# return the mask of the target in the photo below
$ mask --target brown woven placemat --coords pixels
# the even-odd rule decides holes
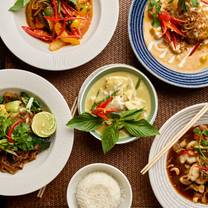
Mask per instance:
[[[126,145],[119,145],[113,149],[110,153],[104,156],[101,150],[100,143],[90,135],[86,133],[76,132],[74,145],[72,153],[67,164],[58,177],[49,184],[42,199],[36,199],[37,192],[22,196],[10,197],[5,197],[5,206],[11,208],[52,208],[67,207],[66,194],[67,184],[74,173],[80,168],[88,164],[98,162],[103,162],[114,165],[124,172],[129,179],[133,190],[133,208],[155,208],[160,207],[151,189],[148,177],[148,175],[142,176],[138,173],[147,162],[149,151],[153,139],[142,139]],[[132,65],[144,72],[148,76],[155,86],[158,93],[159,103],[159,109],[156,121],[156,126],[160,128],[166,120],[175,113],[185,107],[196,103],[205,102],[207,98],[207,88],[195,90],[191,89],[189,90],[176,88],[163,83],[155,78],[145,70],[137,60],[132,51],[128,38],[127,24],[128,18],[128,13],[131,1],[129,0],[120,0],[120,16],[117,29],[110,43],[99,56],[90,62],[78,68],[69,71],[59,72],[53,72],[43,71],[32,67],[24,63],[18,59],[8,51],[6,51],[6,68],[19,68],[31,71],[41,75],[53,83],[61,91],[70,107],[79,90],[82,83],[88,75],[96,69],[106,64],[117,63],[124,63]]]

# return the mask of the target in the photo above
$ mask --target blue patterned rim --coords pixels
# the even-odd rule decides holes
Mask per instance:
[[[128,26],[128,30],[130,42],[133,50],[138,59],[144,66],[148,71],[161,80],[165,82],[179,87],[190,88],[197,88],[204,87],[208,86],[208,70],[204,70],[198,73],[182,73],[171,70],[164,66],[159,63],[152,55],[147,48],[144,40],[143,27],[144,12],[147,0],[133,0],[131,6],[129,14]]]

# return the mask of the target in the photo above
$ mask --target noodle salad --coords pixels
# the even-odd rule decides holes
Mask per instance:
[[[48,111],[48,109],[39,99],[24,92],[17,93],[12,91],[6,91],[0,98],[0,171],[9,173],[14,174],[19,170],[23,168],[24,164],[35,159],[38,153],[46,149],[50,146],[50,140],[51,136],[55,133],[56,129],[56,121],[54,115]]]

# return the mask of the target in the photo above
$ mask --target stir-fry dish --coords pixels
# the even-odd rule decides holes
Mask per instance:
[[[6,172],[12,174],[23,168],[24,164],[28,162],[36,159],[37,154],[46,149],[50,146],[50,138],[54,133],[56,129],[56,123],[54,115],[49,112],[47,108],[39,99],[24,92],[19,93],[11,91],[6,91],[0,98],[0,172]]]
[[[179,142],[174,145],[168,154],[167,163],[167,169],[170,180],[173,185],[178,192],[187,198],[191,200],[196,203],[208,204],[208,124],[204,125],[199,125],[190,129],[179,141]]]
[[[144,30],[145,40],[149,50],[151,51],[154,56],[166,66],[172,69],[180,71],[189,72],[193,72],[207,67],[208,65],[207,47],[208,41],[208,0],[149,0],[144,20]]]
[[[49,50],[54,51],[59,49],[67,45],[79,45],[82,38],[88,29],[92,19],[92,0],[28,0],[26,6],[26,10],[25,10],[28,26],[22,26],[23,30],[31,36],[45,42],[49,43]],[[9,9],[12,11],[16,11],[22,8],[23,5],[19,4],[21,0],[17,0],[14,6]]]
[[[95,82],[90,88],[85,100],[85,112],[70,120],[67,125],[71,128],[75,128],[82,131],[95,131],[101,138],[103,152],[106,153],[112,149],[119,139],[130,137],[143,137],[156,135],[158,132],[147,120],[151,110],[150,103],[150,96],[144,82],[137,76],[127,72],[115,72],[104,76]]]

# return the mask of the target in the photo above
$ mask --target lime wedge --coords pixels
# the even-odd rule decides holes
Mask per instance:
[[[43,138],[51,136],[56,130],[56,123],[55,116],[51,113],[45,111],[37,113],[33,118],[31,127],[34,133],[40,137],[44,137]]]

